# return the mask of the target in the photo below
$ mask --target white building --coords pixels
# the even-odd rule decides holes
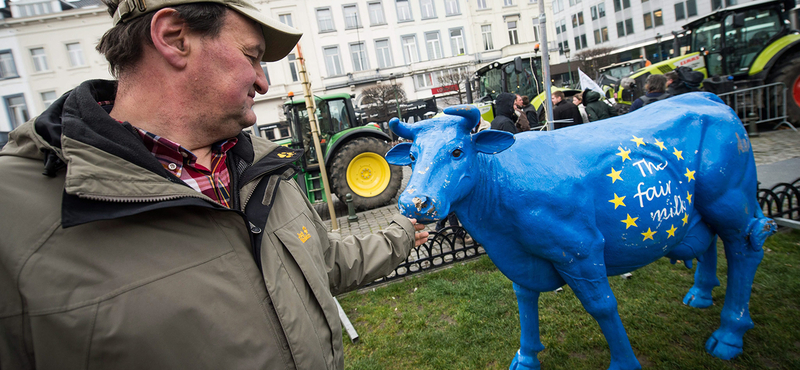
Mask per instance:
[[[399,82],[411,102],[454,94],[436,91],[442,84],[438,77],[447,70],[472,70],[500,57],[532,52],[541,37],[538,0],[345,0],[317,1],[263,0],[256,3],[266,13],[305,32],[300,42],[315,95],[347,92],[354,95],[356,104],[360,103],[363,89],[381,83]],[[39,113],[59,96],[84,80],[95,78],[111,78],[105,59],[94,50],[99,38],[112,24],[105,7],[96,0],[70,1],[10,0],[12,18],[0,19],[0,96],[4,114],[0,114],[0,132],[7,132]],[[671,32],[681,30],[681,25],[711,12],[722,0],[554,0],[545,2],[547,31],[553,75],[557,82],[567,70],[567,60],[561,51],[568,46],[572,54],[595,47],[611,47],[624,59],[637,58],[641,55],[652,59],[665,58],[671,51]],[[289,94],[302,95],[296,50],[285,59],[264,65],[270,84],[269,93],[257,98],[255,109],[260,125],[283,121],[282,104]],[[655,42],[659,35],[664,46],[660,56]],[[733,5],[737,0],[728,0],[726,5]]]

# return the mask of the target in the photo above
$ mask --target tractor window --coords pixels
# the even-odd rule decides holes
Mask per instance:
[[[720,23],[717,21],[708,21],[692,32],[692,40],[691,51],[699,51],[702,47],[710,51],[709,52],[718,50],[720,46]]]
[[[507,92],[521,95],[525,95],[532,99],[538,95],[537,83],[531,70],[530,59],[525,59],[523,62],[523,72],[517,73],[512,62],[503,68],[506,74],[506,82],[508,86]]]
[[[347,107],[344,99],[338,100],[332,100],[328,102],[329,111],[330,111],[331,122],[330,127],[332,131],[337,133],[342,131],[351,127],[350,122],[351,122]]]
[[[503,72],[499,69],[489,69],[480,79],[480,93],[481,97],[488,96],[493,100],[497,95],[503,91],[501,83],[501,76]]]
[[[741,73],[746,73],[755,57],[768,45],[770,39],[781,31],[782,25],[780,16],[775,9],[768,9],[764,10],[751,10],[744,13],[744,27],[736,28],[733,25],[733,15],[726,17],[726,32],[725,39],[727,48],[726,57],[728,72],[732,74]]]

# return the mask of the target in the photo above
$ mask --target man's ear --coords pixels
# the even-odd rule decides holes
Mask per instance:
[[[175,9],[165,8],[157,11],[152,18],[150,34],[154,47],[165,60],[174,67],[181,69],[186,66],[187,60],[191,47],[191,41],[188,37],[189,30],[186,23]]]

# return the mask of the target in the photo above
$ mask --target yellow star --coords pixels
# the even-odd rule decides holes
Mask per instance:
[[[687,167],[687,171],[685,175],[688,179],[688,182],[690,182],[695,179],[694,176],[695,171],[690,171]]]
[[[626,223],[626,229],[627,229],[631,226],[639,227],[636,225],[635,221],[638,220],[638,217],[632,218],[629,214],[625,214],[627,215],[627,219],[625,220],[621,220],[621,222]]]
[[[614,193],[614,198],[613,200],[609,200],[609,202],[614,203],[614,209],[615,209],[619,206],[623,206],[623,207],[627,206],[623,203],[623,201],[625,198],[625,196],[621,197],[619,197],[615,194]]]
[[[683,218],[682,219],[684,227],[687,224],[688,220],[688,213],[685,213]]]
[[[668,238],[676,236],[674,234],[677,229],[674,225],[671,225],[671,227],[668,231],[667,229],[668,237]]]
[[[614,170],[612,166],[612,172],[609,174],[606,175],[612,178],[612,184],[617,180],[623,181],[623,180],[619,175],[621,172],[621,170],[619,171]]]
[[[615,155],[617,155],[622,157],[622,158],[623,163],[626,159],[631,160],[631,159],[629,156],[631,150],[625,151],[622,147],[618,147],[618,148],[620,152]]]
[[[689,204],[693,203],[692,202],[692,197],[693,195],[687,191],[687,199]]]
[[[644,237],[643,241],[649,239],[654,240],[653,237],[654,234],[656,234],[656,231],[651,231],[649,227],[647,231],[648,232],[641,233]]]
[[[664,150],[667,148],[664,145],[664,143],[656,139],[655,142],[655,144],[661,149],[659,150]]]
[[[646,145],[642,138],[639,138],[634,135],[633,137],[634,139],[629,140],[632,141],[636,143],[638,148],[639,145]]]
[[[671,154],[674,154],[677,158],[677,159],[681,160],[685,159],[682,157],[682,151],[678,151],[677,148],[674,148],[674,152]]]

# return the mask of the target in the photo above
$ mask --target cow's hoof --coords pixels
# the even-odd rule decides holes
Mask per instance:
[[[540,370],[541,366],[539,360],[534,356],[525,356],[521,354],[519,350],[518,350],[508,370]]]
[[[683,303],[692,307],[699,308],[705,308],[709,307],[713,304],[712,295],[709,293],[705,292],[698,288],[692,287],[683,299]]]
[[[730,360],[742,353],[742,349],[741,345],[734,344],[730,344],[731,341],[726,339],[725,337],[729,337],[733,334],[728,335],[720,333],[718,329],[708,340],[706,343],[706,350],[712,355],[723,360]],[[736,338],[727,338],[731,340]],[[741,343],[741,340],[737,341]]]

